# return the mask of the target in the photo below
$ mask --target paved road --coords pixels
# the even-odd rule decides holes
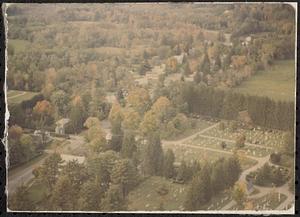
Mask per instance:
[[[8,186],[7,190],[10,194],[14,192],[17,188],[17,187],[23,185],[22,184],[26,184],[34,177],[32,173],[33,169],[41,165],[44,161],[49,155],[45,155],[43,158],[33,164],[30,165],[22,170],[19,171],[10,176],[8,173]],[[66,161],[66,162],[73,159],[77,159],[80,163],[84,161],[84,157],[80,156],[72,155],[69,153],[71,152],[78,148],[79,148],[85,143],[85,139],[81,136],[77,135],[70,135],[70,140],[67,141],[71,142],[61,149],[57,150],[57,152],[61,154],[62,159]],[[44,151],[49,154],[56,152],[52,149],[48,149]]]

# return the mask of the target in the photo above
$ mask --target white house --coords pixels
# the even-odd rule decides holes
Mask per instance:
[[[64,119],[61,119],[58,121],[56,123],[55,133],[63,135],[65,134],[65,129],[66,125],[70,122],[70,119],[66,118],[62,118]]]

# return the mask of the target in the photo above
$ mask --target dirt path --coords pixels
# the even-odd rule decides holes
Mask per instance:
[[[27,92],[21,92],[23,93],[20,93],[16,95],[9,97],[6,98],[11,99],[27,94],[25,93]]]

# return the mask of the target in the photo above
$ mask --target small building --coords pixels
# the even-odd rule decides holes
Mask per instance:
[[[245,111],[240,111],[238,114],[238,121],[242,123],[244,125],[248,126],[252,126],[253,122],[247,110],[243,110]]]
[[[109,131],[106,135],[106,141],[108,142],[112,140],[112,135]]]
[[[70,119],[66,118],[62,118],[64,119],[61,119],[58,121],[56,123],[55,133],[57,134],[64,135],[65,133],[65,129],[67,125],[70,121]]]

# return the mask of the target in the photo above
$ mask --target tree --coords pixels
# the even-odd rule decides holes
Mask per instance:
[[[159,133],[154,133],[152,134],[147,136],[146,139],[147,143],[145,144],[144,145],[142,153],[142,164],[141,162],[142,170],[144,175],[162,175],[163,158],[164,158],[161,144],[160,137]]]
[[[185,161],[181,161],[180,166],[179,166],[176,178],[176,180],[185,182],[189,180],[190,176],[188,169],[189,169],[186,164]]]
[[[23,156],[26,161],[32,158],[36,153],[36,147],[33,142],[33,140],[31,136],[26,134],[23,134],[20,139],[20,143],[22,151]]]
[[[70,115],[70,124],[73,131],[73,132],[77,133],[82,129],[84,122],[87,117],[87,114],[84,108],[82,100],[80,96],[76,96],[78,97],[75,97],[71,106]]]
[[[157,118],[156,114],[151,110],[145,113],[144,118],[140,125],[139,129],[140,133],[144,136],[146,136],[150,134],[152,134],[158,131],[160,127]]]
[[[35,114],[38,120],[38,126],[42,129],[43,129],[44,125],[49,123],[52,117],[53,112],[53,108],[49,101],[45,100],[42,100],[37,102],[33,109],[33,114]]]
[[[184,206],[186,210],[199,210],[201,207],[203,205],[209,201],[211,201],[210,200],[212,196],[212,190],[210,170],[211,170],[210,166],[206,163],[201,169],[199,173],[198,171],[194,176],[190,185],[189,184],[189,188],[185,201]]]
[[[243,183],[237,182],[234,186],[232,193],[232,196],[234,200],[235,200],[241,210],[242,209],[244,208],[244,203],[246,199],[246,187]]]
[[[101,125],[99,119],[96,117],[91,117],[87,118],[87,119],[84,124],[84,128],[85,127],[89,129],[92,127],[96,126],[97,127]]]
[[[76,209],[77,207],[77,193],[76,191],[77,189],[73,187],[71,182],[70,177],[66,176],[67,175],[63,175],[58,178],[58,179],[53,189],[51,199],[50,199],[52,207],[56,210],[70,211]]]
[[[118,185],[111,184],[109,188],[105,195],[105,198],[102,200],[101,205],[101,209],[107,211],[126,211],[127,209],[127,205],[124,197],[123,196],[121,187]]]
[[[160,123],[165,123],[174,115],[175,111],[170,101],[167,97],[162,96],[158,98],[152,106],[150,111],[152,111],[156,116]]]
[[[236,147],[239,148],[243,148],[245,146],[246,136],[243,134],[242,134],[238,136],[236,140]]]
[[[143,88],[139,88],[137,87],[129,91],[127,98],[127,104],[130,108],[131,107],[141,115],[145,113],[148,109],[151,103],[150,95],[149,94],[147,90]]]
[[[56,118],[62,117],[66,115],[68,109],[68,105],[69,99],[66,93],[63,90],[59,90],[54,92],[51,94],[51,101],[55,107],[56,114]]]
[[[174,175],[174,165],[175,157],[173,151],[170,149],[168,149],[164,157],[163,166],[163,175],[167,178],[172,178]]]
[[[135,138],[135,134],[134,134],[130,132],[125,132],[122,143],[121,153],[123,157],[128,158],[132,158],[134,153],[137,151],[136,143]]]
[[[31,211],[34,209],[34,205],[32,201],[30,200],[28,191],[28,187],[24,185],[22,185],[17,188],[15,193],[9,197],[9,199],[8,208],[13,211],[17,210],[18,211]]]
[[[141,117],[140,117],[139,113],[134,110],[130,108],[128,108],[123,112],[124,116],[124,120],[122,122],[122,128],[128,130],[137,130],[141,121]]]
[[[225,184],[224,182],[225,174],[223,173],[228,172],[228,173],[231,171],[224,171],[224,167],[223,166],[224,162],[224,158],[220,158],[213,166],[212,168],[211,177],[211,181],[212,189],[214,192],[214,194],[216,194],[221,191],[225,188]]]
[[[63,161],[60,155],[56,153],[53,154],[52,154],[47,158],[46,158],[43,164],[39,167],[33,171],[34,176],[39,179],[43,181],[47,186],[50,190],[53,190],[53,187],[55,184],[56,183],[59,172],[59,168],[60,168]]]
[[[91,210],[96,211],[101,210],[100,203],[101,205],[101,200],[103,199],[105,191],[104,187],[103,187],[101,182],[96,178],[91,178],[93,179],[90,179],[86,182],[83,185],[80,191],[79,198],[78,202],[80,210],[91,211]]]
[[[112,167],[111,177],[112,183],[115,184],[119,185],[122,191],[122,194],[124,198],[132,188],[133,189],[136,186],[138,179],[137,171],[135,167],[132,162],[128,159],[121,159],[115,163],[113,169]]]
[[[284,136],[284,143],[282,147],[283,154],[284,153],[286,153],[292,156],[293,156],[295,151],[294,142],[294,135],[293,131],[291,131],[287,133]]]

